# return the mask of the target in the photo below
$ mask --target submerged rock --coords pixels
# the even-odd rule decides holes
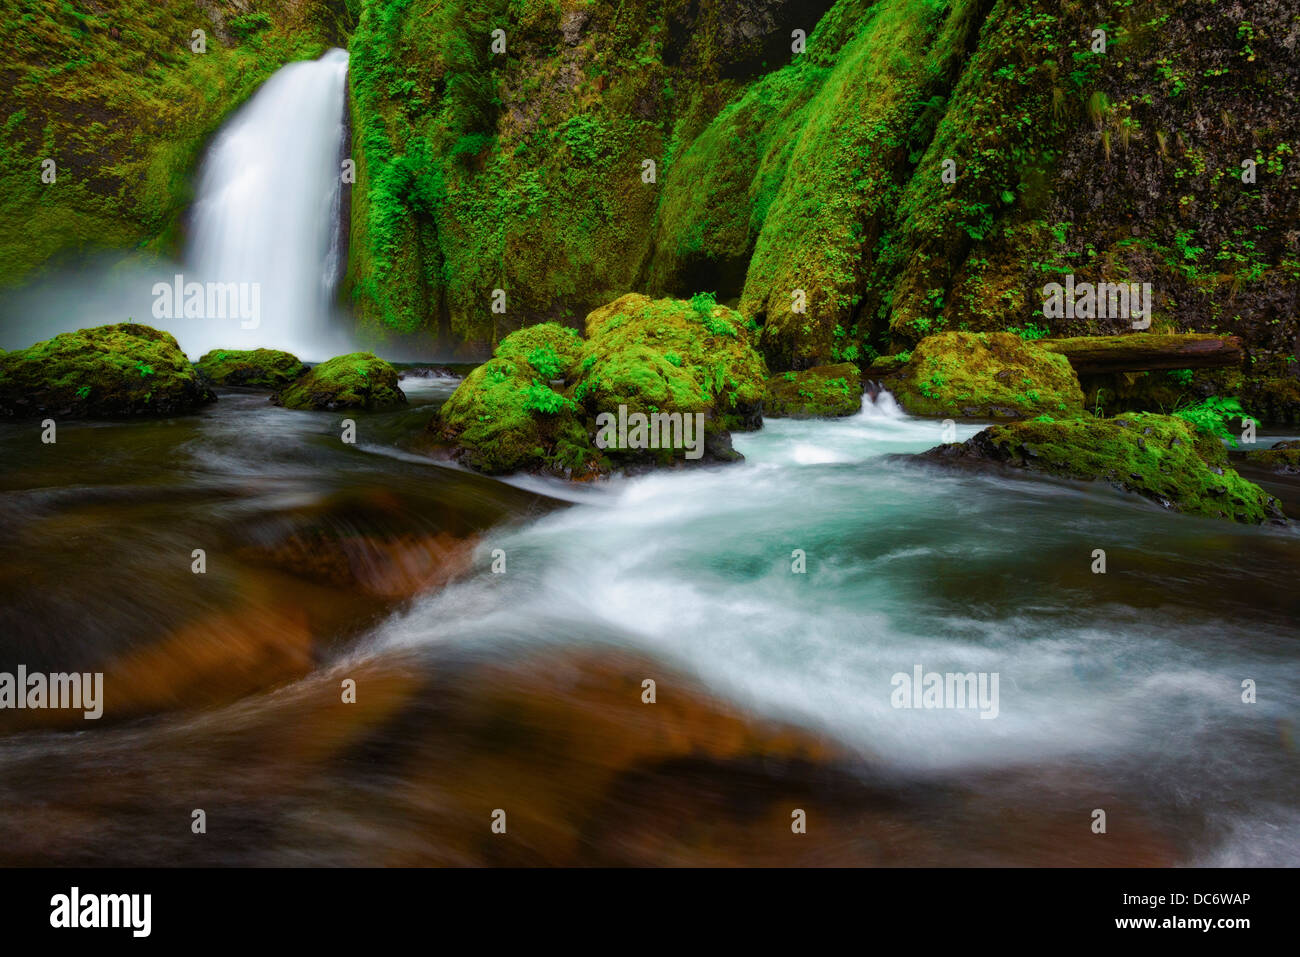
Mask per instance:
[[[686,461],[733,461],[741,457],[731,447],[729,430],[760,426],[767,368],[751,343],[744,318],[705,295],[686,301],[630,294],[591,312],[586,321],[587,340],[553,322],[516,331],[499,343],[493,358],[468,376],[429,426],[456,447],[455,455],[470,467],[493,474],[526,469],[583,478],[620,468],[676,464]]]
[[[1300,441],[1282,441],[1274,444],[1269,449],[1247,452],[1245,456],[1248,462],[1266,467],[1279,474],[1300,474]]]
[[[341,409],[384,410],[405,404],[407,400],[398,383],[398,374],[392,365],[368,352],[359,352],[336,357],[314,367],[305,375],[271,398],[275,404],[294,409],[336,410]]]
[[[862,394],[859,369],[852,362],[818,366],[798,372],[787,372],[767,380],[767,398],[763,413],[772,417],[811,418],[849,416],[861,410]]]
[[[14,417],[49,415],[83,418],[178,414],[192,411],[217,399],[169,333],[136,323],[122,323],[64,333],[25,349],[0,354],[0,415]]]
[[[1003,419],[1027,418],[1042,414],[1063,417],[1081,414],[1084,401],[1079,382],[1068,360],[1009,333],[946,332],[922,339],[890,385],[897,399],[909,413],[919,415]]]
[[[261,348],[253,350],[212,350],[202,356],[194,365],[213,385],[257,388],[282,389],[308,371],[308,367],[294,355],[283,351]]]
[[[1072,479],[1107,481],[1117,489],[1142,495],[1168,509],[1255,524],[1283,518],[1278,501],[1228,467],[1227,451],[1216,438],[1197,434],[1183,419],[1151,413],[1130,413],[1109,420],[1084,417],[1063,421],[1037,420],[990,426],[963,443],[945,444],[923,454],[930,460],[997,463]]]

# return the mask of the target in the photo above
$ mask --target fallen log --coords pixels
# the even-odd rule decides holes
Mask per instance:
[[[1109,336],[1090,336],[1045,340],[1038,343],[1042,348],[1065,356],[1079,375],[1191,368],[1215,368],[1239,365],[1243,356],[1240,339],[1236,337],[1194,334],[1166,334],[1132,333]]]

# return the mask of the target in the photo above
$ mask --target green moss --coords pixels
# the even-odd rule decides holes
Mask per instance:
[[[526,470],[587,474],[600,468],[601,458],[575,416],[576,404],[538,382],[538,373],[525,360],[497,357],[472,370],[440,410],[430,428],[457,446],[457,455],[467,466],[491,475]]]
[[[382,410],[405,404],[406,398],[398,384],[398,374],[390,364],[368,352],[359,352],[336,357],[311,368],[309,372],[272,397],[275,404],[294,409],[338,410],[343,409]]]
[[[192,176],[204,144],[224,119],[285,62],[319,56],[336,26],[337,13],[328,0],[277,5],[239,17],[248,5],[234,0],[214,0],[200,8],[187,0],[121,0],[112,4],[78,4],[22,0],[6,6],[2,121],[6,132],[0,143],[0,283],[13,283],[53,256],[72,251],[143,246],[162,253],[176,251],[179,213],[191,199]],[[191,32],[205,30],[207,53],[191,52]],[[42,181],[42,160],[56,161],[55,182]],[[222,17],[231,29],[226,33],[213,24]]]
[[[1300,441],[1282,441],[1274,444],[1268,449],[1247,452],[1245,457],[1249,462],[1266,467],[1280,474],[1300,474]]]
[[[922,146],[944,106],[945,79],[952,64],[960,60],[979,27],[978,3],[884,0],[852,14],[852,30],[841,51],[824,60],[810,59],[802,68],[828,67],[824,81],[809,102],[804,121],[790,145],[779,184],[773,186],[745,279],[740,309],[764,322],[761,350],[774,367],[803,368],[831,360],[836,326],[861,335],[856,323],[865,273],[873,255],[872,245],[892,220],[919,141]],[[796,311],[795,289],[804,291],[804,309]]]
[[[587,339],[574,396],[593,414],[617,411],[622,404],[630,411],[705,412],[716,421],[714,427],[728,429],[755,427],[761,419],[761,405],[766,393],[766,367],[750,341],[743,320],[736,312],[698,297],[691,302],[671,299],[654,300],[639,294],[629,294],[591,312],[586,319]]]
[[[853,415],[860,411],[862,391],[858,368],[850,362],[831,365],[819,366],[796,373],[792,372],[770,378],[767,383],[768,396],[764,408],[765,415],[776,417],[809,418]]]
[[[195,365],[199,372],[215,385],[270,389],[279,390],[295,380],[308,370],[306,365],[290,353],[268,349],[250,350],[212,350],[202,356]]]
[[[582,354],[583,341],[575,330],[556,323],[543,323],[523,328],[509,335],[499,343],[494,353],[498,358],[521,358],[529,362],[543,379],[567,378],[573,371]]]
[[[554,324],[525,328],[502,340],[495,357],[470,373],[429,426],[457,448],[456,454],[470,467],[490,473],[532,470],[581,478],[627,465],[668,464],[684,459],[684,449],[598,449],[595,444],[597,417],[602,413],[675,413],[703,413],[707,431],[715,435],[732,428],[755,427],[760,423],[766,368],[749,340],[747,328],[736,313],[701,296],[690,302],[630,294],[591,312],[586,319],[587,340],[582,341],[570,330]],[[548,381],[563,379],[562,391],[552,388]]]
[[[187,413],[216,398],[169,334],[144,325],[124,323],[64,333],[25,349],[0,354],[0,415],[17,417],[42,415],[81,418]]]
[[[898,400],[910,413],[919,415],[1014,419],[1044,414],[1063,418],[1082,414],[1082,393],[1077,379],[1068,361],[1012,334],[947,332],[921,340],[912,352],[910,359],[890,384]]]
[[[1110,420],[1084,417],[1062,422],[1031,421],[992,426],[960,445],[942,446],[927,455],[942,459],[983,459],[1072,479],[1107,481],[1119,489],[1144,496],[1169,509],[1254,524],[1281,518],[1280,507],[1275,499],[1228,467],[1227,453],[1220,442],[1200,438],[1184,420],[1152,413],[1131,413]]]

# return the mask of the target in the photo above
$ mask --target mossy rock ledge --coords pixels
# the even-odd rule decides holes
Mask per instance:
[[[392,365],[368,352],[358,352],[336,357],[311,368],[306,374],[272,397],[272,402],[290,409],[322,410],[354,409],[372,411],[389,409],[406,404],[406,397],[398,384],[398,373]]]
[[[996,463],[1071,479],[1105,481],[1120,490],[1141,495],[1168,509],[1251,524],[1285,521],[1278,501],[1228,467],[1227,449],[1214,437],[1199,435],[1180,418],[1150,413],[1130,413],[1109,420],[1084,417],[1063,421],[1026,421],[991,426],[964,442],[939,446],[923,454],[924,459],[956,463]]]
[[[1300,475],[1300,440],[1275,442],[1270,448],[1246,452],[1245,457],[1250,463],[1268,468],[1278,474]]]
[[[214,385],[279,390],[293,382],[309,370],[300,359],[290,353],[278,350],[260,348],[253,350],[213,350],[206,353],[195,363],[196,368]]]
[[[855,364],[847,362],[813,367],[805,370],[788,372],[774,376],[767,381],[767,397],[764,407],[764,414],[771,417],[785,417],[801,419],[851,416],[860,411],[862,404],[862,392],[860,372]]]
[[[909,359],[886,383],[905,410],[914,415],[1013,420],[1046,414],[1056,418],[1081,414],[1084,398],[1076,375],[1066,357],[1054,354],[1007,332],[946,332],[924,338],[916,346]]]
[[[743,317],[703,294],[687,301],[628,294],[588,314],[585,341],[570,328],[548,322],[515,331],[499,343],[492,359],[470,373],[429,426],[454,448],[454,456],[473,469],[494,474],[525,470],[585,479],[613,471],[740,459],[731,448],[730,431],[761,427],[767,369],[750,340],[751,332]],[[657,448],[597,442],[605,415],[630,421],[638,413],[647,417],[662,416],[684,424],[686,416],[703,415],[703,434],[691,433],[688,450],[684,428]]]
[[[0,415],[7,417],[50,416],[76,418],[111,418],[189,413],[217,398],[180,348],[173,335],[138,323],[120,323],[60,334],[28,348],[0,354]]]

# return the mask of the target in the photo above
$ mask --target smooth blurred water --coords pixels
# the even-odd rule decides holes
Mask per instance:
[[[1217,809],[1215,824],[1238,836],[1207,854],[1300,864],[1293,737],[1300,704],[1296,571],[1300,564],[1300,540],[1291,529],[1249,528],[1176,514],[1101,486],[963,473],[890,456],[934,447],[940,440],[940,423],[906,417],[886,393],[853,418],[836,421],[769,420],[760,432],[734,436],[744,465],[660,473],[581,491],[578,506],[489,536],[479,549],[505,551],[508,574],[483,574],[425,599],[378,630],[362,653],[446,643],[484,643],[504,656],[541,642],[564,646],[580,641],[639,649],[685,670],[746,708],[829,732],[871,759],[913,773],[981,773],[1046,761],[1091,767],[1150,793],[1153,800]],[[1000,674],[1000,714],[990,721],[973,710],[909,710],[891,706],[891,675],[924,671]],[[1243,678],[1261,688],[1257,704],[1241,701]],[[1092,573],[1093,549],[1107,551],[1107,574]],[[795,549],[806,553],[806,574],[791,572]],[[980,428],[962,424],[958,440]]]
[[[308,360],[328,358],[341,344],[324,336],[340,269],[339,221],[348,53],[335,48],[316,61],[292,63],[282,68],[222,127],[202,163],[192,215],[186,262],[198,281],[259,283],[261,290],[262,325],[257,329],[234,332],[241,346],[266,345],[290,351]],[[201,334],[196,331],[181,342],[184,348]]]
[[[338,442],[339,414],[280,410],[261,396],[231,393],[197,415],[156,422],[67,425],[56,447],[39,448],[26,425],[0,423],[0,519],[0,664],[104,669],[118,702],[134,695],[128,674],[163,683],[193,673],[193,641],[272,641],[297,608],[311,620],[318,660],[308,674],[208,710],[164,712],[148,720],[63,732],[27,731],[0,736],[0,840],[23,841],[17,860],[50,861],[52,833],[78,835],[54,861],[365,863],[383,860],[482,862],[472,843],[478,805],[504,786],[523,804],[535,775],[555,779],[564,803],[534,805],[555,836],[631,816],[665,828],[599,782],[630,769],[620,732],[574,730],[617,714],[618,686],[601,677],[591,699],[567,709],[572,662],[646,661],[664,708],[705,740],[716,731],[673,703],[710,695],[756,719],[777,718],[845,748],[868,790],[887,779],[889,802],[844,811],[853,841],[918,829],[891,862],[1300,864],[1300,803],[1296,795],[1300,538],[1293,528],[1251,527],[1175,514],[1101,485],[952,469],[910,457],[940,442],[940,423],[905,417],[886,393],[848,420],[768,420],[761,431],[734,436],[744,464],[689,468],[580,486],[522,477],[504,483],[430,462],[412,442],[455,381],[406,379],[410,409],[358,417],[357,445]],[[395,603],[301,580],[246,552],[301,528],[337,537],[452,534],[474,548],[466,573],[446,587]],[[999,674],[999,713],[893,708],[891,677],[919,665],[926,671]],[[275,836],[264,845],[190,843],[167,822],[200,800],[238,808],[245,828]],[[337,711],[339,678],[361,674],[364,701],[392,716],[365,728],[367,711]],[[684,780],[679,791],[650,798],[672,819],[697,820],[700,795]],[[1095,845],[1087,828],[1092,808],[1104,807],[1131,844]],[[747,832],[723,850],[701,836],[694,861],[730,860],[754,838]],[[191,575],[188,556],[197,542],[211,550],[208,575]],[[707,794],[730,794],[722,764],[701,785]],[[162,649],[147,667],[117,670],[138,649]],[[839,860],[882,859],[847,843]],[[501,686],[481,669],[519,667]],[[1107,573],[1092,573],[1094,549],[1107,551]],[[1258,702],[1241,702],[1244,679],[1257,684]],[[796,549],[806,556],[806,573],[791,571]],[[653,842],[631,859],[656,862]],[[490,570],[499,548],[506,573]],[[854,830],[855,814],[878,815]]]

